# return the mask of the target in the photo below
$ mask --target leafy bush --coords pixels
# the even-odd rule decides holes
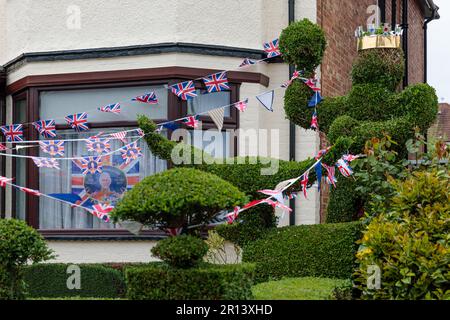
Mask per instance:
[[[173,228],[186,226],[188,223],[192,225],[203,224],[209,222],[211,218],[224,209],[231,209],[235,206],[245,204],[248,199],[236,187],[214,175],[190,168],[175,168],[146,178],[133,187],[117,205],[111,216],[116,220],[133,220],[151,226],[157,226]]]
[[[160,263],[153,263],[143,267],[126,268],[127,298],[134,300],[244,300],[252,298],[251,287],[253,284],[253,279],[255,268],[252,264],[226,265],[214,265],[204,264],[196,268],[184,269],[176,269]]]
[[[284,61],[295,66],[300,70],[304,70],[307,75],[314,72],[321,62],[326,46],[326,41],[324,31],[317,25],[306,19],[305,19],[292,23],[281,32],[280,39],[280,49]]]
[[[178,268],[189,268],[194,266],[199,263],[208,251],[208,246],[202,239],[192,236],[182,235],[181,236],[171,237],[158,241],[157,245],[150,250],[156,256],[171,266]]]
[[[306,108],[310,99],[313,95],[313,90],[307,86],[300,80],[294,80],[290,86],[286,89],[284,97],[284,107],[287,118],[303,128],[309,128],[311,124],[311,119],[315,108]],[[322,102],[320,106],[323,104]]]
[[[289,227],[273,230],[260,239],[246,246],[243,253],[243,261],[256,263],[258,282],[266,281],[270,279],[280,279],[284,277],[320,277],[350,279],[354,269],[354,258],[357,248],[356,241],[361,238],[360,231],[361,227],[359,223],[348,223],[344,224],[331,224]]]
[[[343,136],[351,136],[352,134],[353,129],[358,126],[359,122],[359,121],[347,115],[346,115],[339,117],[334,121],[329,129],[329,132],[327,137],[331,143],[333,143],[338,139]]]
[[[73,297],[96,298],[119,298],[124,296],[125,290],[124,276],[122,272],[100,264],[80,264],[81,278],[81,289],[68,290],[67,285],[67,280],[70,275],[66,272],[70,264],[36,264],[25,268],[24,273],[24,278],[28,288],[27,298],[64,298]]]
[[[449,270],[450,258],[449,250],[450,212],[450,171],[434,169],[429,172],[425,171],[413,173],[406,181],[396,181],[392,179],[391,183],[395,190],[395,194],[389,202],[384,204],[380,203],[378,216],[374,218],[365,231],[357,257],[359,265],[356,274],[356,282],[365,299],[405,299],[409,300],[426,299],[450,299],[450,274]],[[368,289],[369,266],[378,266],[381,270],[381,289]]]
[[[355,221],[362,215],[364,203],[363,198],[355,190],[359,184],[355,180],[338,175],[337,178],[336,188],[331,187],[330,198],[327,209],[326,220],[327,223],[342,223]]]
[[[29,226],[23,221],[12,219],[0,219],[0,299],[23,299],[26,290],[23,278],[23,268],[28,262],[36,263],[52,259],[53,255],[42,237],[36,230]]]
[[[293,278],[256,284],[252,289],[253,294],[256,300],[327,300],[336,299],[336,291],[339,295],[339,298],[343,299],[342,292],[342,288],[346,288],[351,287],[351,280],[332,279],[322,278],[306,277],[304,278]],[[348,295],[344,297],[348,300]]]

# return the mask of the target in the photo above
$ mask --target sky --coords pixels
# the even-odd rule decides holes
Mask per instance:
[[[441,17],[439,20],[433,21],[428,25],[428,48],[429,52],[428,61],[428,83],[437,90],[437,94],[439,98],[439,102],[445,102],[450,103],[450,0],[434,0],[435,4],[440,8],[439,13]]]

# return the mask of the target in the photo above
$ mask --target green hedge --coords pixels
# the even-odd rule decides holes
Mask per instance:
[[[127,268],[125,272],[127,287],[127,298],[134,300],[245,300],[253,298],[251,291],[255,270],[255,266],[251,264],[227,265],[214,265],[204,264],[200,267],[187,269],[178,269],[170,267],[163,263],[152,263],[144,267],[133,267]]]
[[[361,238],[361,225],[357,223],[347,223],[343,224],[330,224],[288,227],[274,230],[259,240],[246,246],[243,255],[243,261],[256,263],[257,282],[262,282],[272,279],[276,280],[285,277],[317,277],[350,279],[354,269],[356,246],[355,242]]]
[[[26,298],[54,298],[77,297],[114,298],[118,298],[123,297],[125,290],[125,284],[123,274],[121,271],[99,264],[79,264],[81,271],[81,290],[69,290],[67,287],[67,280],[71,274],[67,274],[67,269],[70,264],[38,264],[26,267],[24,274],[28,293]]]
[[[357,183],[354,179],[345,177],[339,174],[338,173],[337,178],[336,188],[331,187],[330,198],[327,209],[326,220],[327,223],[342,223],[355,221],[362,210],[365,202],[355,191]]]

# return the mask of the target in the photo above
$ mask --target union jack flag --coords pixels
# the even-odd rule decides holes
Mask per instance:
[[[208,93],[219,92],[226,90],[230,90],[228,83],[227,75],[225,71],[210,75],[204,78],[203,79],[204,82],[207,89]]]
[[[336,183],[337,181],[335,177],[335,168],[332,166],[327,166],[326,164],[322,164],[324,168],[325,168],[327,172],[327,176],[326,176],[325,180],[327,184],[332,185],[336,188]]]
[[[93,215],[102,220],[106,222],[109,222],[110,220],[109,214],[114,208],[113,206],[109,205],[105,204],[107,205],[101,204],[100,203],[92,206],[93,210],[89,210]]]
[[[35,164],[38,168],[43,168],[60,169],[58,161],[55,159],[42,158],[36,157],[32,157],[32,159]]]
[[[23,125],[21,124],[10,124],[12,125],[8,125],[0,127],[1,131],[2,131],[6,138],[7,142],[12,142],[23,141]]]
[[[97,109],[103,112],[111,113],[120,114],[121,110],[121,105],[118,103],[116,103],[114,104],[107,105],[99,108]]]
[[[173,93],[183,100],[188,100],[197,97],[195,86],[193,80],[189,81],[178,83],[174,85],[170,86],[172,93]]]
[[[120,131],[122,132],[112,133],[108,136],[115,138],[116,139],[117,139],[121,140],[123,143],[127,143],[126,137],[128,132],[126,131]]]
[[[257,62],[248,58],[245,58],[241,64],[239,65],[239,69],[240,68],[250,65],[255,65]]]
[[[40,147],[43,152],[49,154],[53,157],[55,156],[59,156],[63,157],[65,149],[64,145],[64,141],[60,141],[55,140],[51,141],[43,141],[39,142]]]
[[[272,197],[276,199],[281,202],[283,199],[282,191],[280,190],[274,190],[267,189],[263,190],[259,190],[258,192]]]
[[[4,151],[9,149],[4,145],[0,143],[0,151]]]
[[[137,159],[142,156],[141,150],[142,149],[138,147],[137,142],[136,140],[135,142],[129,145],[125,146],[120,149],[121,154],[122,152],[122,157],[125,161],[126,164],[130,163],[132,161]]]
[[[263,200],[263,202],[268,204],[272,206],[275,210],[275,208],[279,208],[285,211],[292,212],[292,209],[288,206],[287,206],[282,203],[278,201],[274,201],[270,199],[265,199],[267,200]]]
[[[167,233],[168,236],[174,237],[180,235],[181,235],[181,234],[183,230],[183,228],[181,227],[179,228],[167,228],[163,230]]]
[[[137,129],[136,130],[137,134],[141,137],[145,136],[145,134],[143,130],[139,128]]]
[[[351,162],[359,158],[359,156],[352,155],[350,154],[346,154],[348,155],[344,155],[343,158],[345,161],[350,162]]]
[[[110,145],[110,140],[104,139],[97,139],[99,138],[94,139],[90,138],[91,139],[86,140],[86,146],[89,152],[95,152],[98,154],[102,154],[111,152]]]
[[[7,184],[13,180],[12,178],[8,178],[1,176],[0,177],[0,187],[1,187],[5,188]]]
[[[240,101],[234,104],[234,105],[240,112],[244,112],[247,108],[248,102],[249,101],[247,98],[246,100]]]
[[[89,174],[101,173],[102,171],[102,157],[89,157],[79,160],[80,166],[81,164],[82,173],[86,175],[86,174],[91,173]],[[73,160],[76,161],[78,160]]]
[[[291,76],[291,80],[293,80],[299,78],[301,74],[300,73],[298,70],[295,70],[293,73],[292,78]]]
[[[35,196],[39,196],[42,194],[38,191],[33,189],[31,189],[24,187],[18,187],[18,189],[28,194],[30,194]]]
[[[187,126],[195,129],[198,128],[199,124],[199,122],[197,116],[190,116],[184,119],[183,118],[183,123]]]
[[[65,119],[70,126],[75,130],[78,132],[87,131],[89,130],[89,127],[87,123],[87,113],[83,112],[85,113],[80,113],[66,116]]]
[[[315,111],[312,117],[311,126],[312,131],[313,130],[317,130],[319,129],[318,120],[317,114]]]
[[[49,119],[51,120],[41,120],[37,121],[32,124],[37,131],[44,137],[47,138],[51,138],[56,137],[56,133],[55,120]]]
[[[303,178],[300,183],[302,187],[303,193],[305,198],[307,198],[307,187],[309,180],[309,172],[305,172],[303,176]]]
[[[320,150],[315,158],[317,160],[318,160],[324,156],[329,152],[330,149],[331,151],[331,147],[326,148],[328,149],[324,149]]]
[[[316,78],[311,78],[304,81],[305,84],[314,91],[316,92],[320,91],[320,89],[317,85],[318,81]]]
[[[233,224],[236,219],[237,219],[239,215],[240,207],[235,207],[233,212],[226,215],[227,223],[229,224]]]
[[[344,159],[339,159],[336,165],[341,174],[345,177],[350,177],[353,173],[353,171],[347,162],[348,161],[342,160]]]
[[[267,57],[270,58],[282,55],[279,49],[279,40],[278,38],[268,42],[264,43],[264,50],[267,54]]]
[[[151,93],[144,94],[144,95],[133,98],[132,101],[136,101],[149,104],[157,104],[158,102],[158,100],[155,93],[153,92],[149,92]]]

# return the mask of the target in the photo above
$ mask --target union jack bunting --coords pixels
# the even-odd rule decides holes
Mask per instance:
[[[83,112],[85,113],[80,113],[66,116],[65,119],[68,124],[75,130],[78,132],[87,131],[89,130],[89,127],[87,123],[87,113]]]
[[[98,108],[99,111],[110,113],[120,114],[121,110],[121,105],[118,103],[114,103],[116,104],[112,104],[108,105]]]
[[[292,80],[288,80],[288,81],[282,84],[281,87],[282,88],[287,88],[291,85],[293,81]]]
[[[43,152],[51,155],[52,157],[59,156],[63,157],[65,149],[64,145],[64,141],[60,141],[54,140],[52,141],[43,141],[39,142],[40,147]]]
[[[348,162],[342,159],[339,159],[336,165],[341,174],[345,177],[350,177],[353,173],[353,171],[349,165]]]
[[[40,196],[41,194],[40,192],[36,190],[23,187],[18,187],[18,189],[28,194],[30,194],[36,196]]]
[[[287,206],[282,203],[278,201],[274,201],[270,199],[265,199],[267,200],[263,200],[263,202],[268,204],[272,206],[275,210],[275,208],[279,208],[285,211],[292,212],[292,209],[288,206]]]
[[[5,188],[7,184],[13,180],[12,178],[8,178],[1,176],[0,177],[0,187],[1,187]]]
[[[180,83],[170,86],[172,93],[173,93],[183,100],[188,100],[197,97],[195,86],[193,81],[191,80],[192,81],[188,81]]]
[[[115,138],[116,139],[117,139],[121,140],[123,143],[127,143],[126,137],[128,132],[126,131],[120,131],[122,132],[112,133],[108,136]]]
[[[236,219],[237,219],[239,215],[240,207],[235,207],[233,212],[226,215],[227,223],[229,224],[233,224]]]
[[[317,85],[318,81],[316,78],[311,78],[304,81],[304,83],[314,91],[320,91],[320,89]]]
[[[86,146],[89,152],[95,152],[98,154],[102,154],[111,152],[111,149],[109,141],[111,141],[106,139],[101,139],[95,138],[97,139],[93,139],[89,138],[91,139],[86,140]]]
[[[8,125],[0,127],[1,130],[5,136],[7,142],[14,142],[23,141],[23,125],[21,124],[10,124],[12,125]]]
[[[284,201],[283,200],[282,190],[274,190],[266,189],[264,190],[259,190],[258,192],[272,197],[276,199],[280,202]]]
[[[139,136],[141,137],[145,136],[145,134],[143,130],[139,128],[136,130],[136,131]]]
[[[359,156],[352,155],[350,154],[346,154],[348,155],[344,155],[343,158],[345,161],[350,162],[351,162],[359,158]]]
[[[246,100],[240,101],[234,104],[234,105],[240,112],[244,112],[247,109],[248,103],[249,100],[247,98]]]
[[[178,228],[167,228],[163,230],[167,233],[168,236],[174,237],[180,235],[182,233],[183,229],[182,227]]]
[[[298,194],[294,192],[286,194],[286,198],[289,200],[291,200],[297,198]]]
[[[297,70],[296,69],[293,73],[293,76],[292,74],[291,80],[292,80],[296,79],[300,77],[300,72]]]
[[[89,172],[90,174],[101,173],[102,171],[102,158],[100,157],[88,157],[86,158],[80,159],[82,172],[86,176]]]
[[[60,167],[58,161],[55,159],[42,158],[36,157],[32,157],[32,159],[35,164],[38,168],[45,168],[58,169],[59,171]]]
[[[183,123],[187,126],[195,129],[198,128],[199,124],[198,117],[196,116],[190,116],[184,119],[183,118]]]
[[[264,50],[267,54],[267,57],[270,58],[282,55],[279,49],[279,40],[278,38],[268,42],[264,43]]]
[[[227,75],[225,71],[210,75],[204,78],[203,79],[204,82],[207,89],[208,93],[219,92],[226,90],[230,90],[228,83]]]
[[[239,69],[240,68],[250,65],[255,65],[257,62],[248,58],[245,58],[241,64],[239,65]]]
[[[256,206],[264,202],[264,200],[255,200],[253,201],[252,201],[244,206],[243,209],[247,209],[246,210]]]
[[[335,177],[335,168],[332,166],[327,166],[326,164],[322,164],[322,166],[326,169],[327,173],[325,180],[327,184],[332,185],[336,188],[336,183],[337,181]]]
[[[303,193],[305,198],[307,198],[307,187],[309,180],[309,172],[305,172],[303,176],[303,178],[300,183],[302,187]]]
[[[144,95],[133,98],[132,101],[143,102],[141,103],[152,104],[158,104],[158,100],[156,94],[153,92],[149,92],[151,93],[144,94]]]
[[[308,103],[308,107],[312,108],[317,106],[318,104],[322,102],[323,99],[319,92],[318,91],[314,93],[314,94],[311,98]]]
[[[120,151],[122,154],[122,159],[124,159],[126,164],[130,163],[132,161],[137,159],[142,156],[141,150],[142,149],[137,146],[137,141],[129,145],[125,146],[120,149]]]
[[[113,206],[109,205],[99,204],[97,204],[92,206],[94,210],[90,210],[91,213],[98,218],[106,222],[110,222],[110,218],[109,214],[114,208]]]
[[[317,160],[318,160],[324,156],[329,152],[330,149],[331,151],[331,147],[326,148],[328,149],[324,149],[320,150],[315,158]]]
[[[49,119],[51,120],[41,120],[31,123],[34,127],[43,137],[48,138],[52,138],[56,137],[56,133],[55,120]]]
[[[89,139],[97,139],[101,137],[99,136],[101,136],[105,133],[103,132],[99,132],[99,133],[93,136],[89,137]]]
[[[4,145],[0,143],[0,151],[4,151],[9,149]]]
[[[313,130],[317,130],[319,129],[317,113],[315,111],[312,117],[311,124],[311,129]]]

